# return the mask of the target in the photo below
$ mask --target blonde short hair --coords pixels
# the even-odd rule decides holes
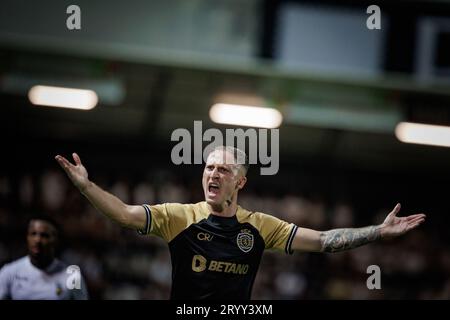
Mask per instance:
[[[248,157],[246,153],[240,149],[234,147],[228,146],[216,146],[211,153],[215,152],[216,151],[225,151],[233,155],[234,159],[243,171],[244,177],[247,173],[249,168],[249,161]]]

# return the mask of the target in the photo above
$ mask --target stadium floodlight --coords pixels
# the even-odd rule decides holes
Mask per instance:
[[[440,126],[436,125],[424,124],[405,122],[401,122],[396,126],[395,133],[396,137],[401,141],[407,143],[411,143],[429,145],[446,147],[450,147],[450,127],[446,126]]]
[[[98,104],[98,97],[96,93],[91,90],[60,87],[37,85],[31,88],[28,93],[28,97],[31,103],[35,105],[57,107],[85,110],[91,110]]]
[[[281,114],[278,110],[271,108],[239,105],[220,103],[216,103],[210,108],[209,114],[212,121],[223,124],[239,125],[251,127],[266,128],[276,128],[281,125],[283,118]]]

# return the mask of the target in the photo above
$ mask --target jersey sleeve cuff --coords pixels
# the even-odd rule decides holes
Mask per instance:
[[[285,251],[286,253],[291,255],[294,252],[291,247],[292,245],[293,240],[296,234],[298,228],[297,226],[293,224],[293,226],[289,235],[288,239],[286,243]]]
[[[146,223],[144,229],[138,230],[137,229],[138,234],[143,235],[147,235],[150,233],[151,223],[151,211],[148,205],[144,204],[142,205],[145,210],[146,216]]]

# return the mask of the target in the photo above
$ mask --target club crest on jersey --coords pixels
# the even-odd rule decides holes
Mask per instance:
[[[238,234],[237,239],[237,244],[240,249],[244,252],[246,253],[250,251],[253,247],[254,241],[254,237],[250,230],[246,229],[242,229],[240,233]]]

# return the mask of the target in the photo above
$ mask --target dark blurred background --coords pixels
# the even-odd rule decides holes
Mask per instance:
[[[252,296],[256,299],[450,299],[450,238],[449,233],[450,149],[442,147],[403,143],[395,136],[395,127],[402,121],[450,126],[450,3],[446,1],[331,1],[205,0],[125,1],[46,1],[2,0],[0,14],[0,131],[3,147],[0,170],[0,266],[26,254],[25,235],[27,220],[35,213],[49,214],[62,224],[63,236],[60,257],[67,262],[79,265],[86,278],[92,299],[167,299],[170,293],[171,271],[167,245],[155,237],[140,237],[132,230],[122,229],[96,212],[67,179],[53,158],[57,153],[68,157],[76,150],[94,182],[129,203],[196,202],[204,200],[201,185],[202,165],[174,165],[171,160],[171,132],[178,127],[193,131],[193,120],[201,120],[205,128],[238,128],[211,122],[208,109],[223,97],[242,102],[255,101],[264,106],[278,109],[284,117],[280,129],[280,170],[276,176],[261,176],[257,167],[250,168],[248,185],[239,198],[245,208],[266,212],[302,226],[321,230],[380,223],[397,202],[403,203],[401,214],[425,212],[429,218],[418,230],[393,241],[386,241],[338,254],[295,254],[291,257],[270,251],[264,255]],[[28,100],[29,89],[37,84],[95,90],[99,100],[96,107],[90,111],[36,106]],[[372,264],[380,265],[382,290],[367,290],[367,267]],[[74,3],[81,8],[81,30],[68,30],[66,8]],[[381,8],[381,30],[366,28],[367,6],[374,4]]]

